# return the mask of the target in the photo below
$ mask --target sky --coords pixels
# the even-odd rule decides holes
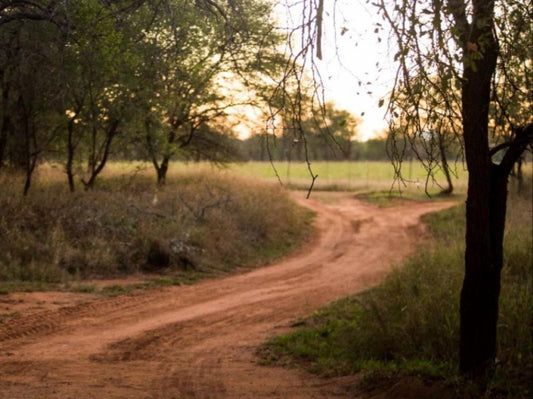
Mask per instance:
[[[315,62],[321,74],[327,101],[333,101],[341,108],[349,111],[361,120],[357,139],[366,140],[382,133],[388,127],[385,118],[385,107],[378,108],[379,99],[385,99],[393,86],[396,69],[393,64],[391,54],[395,53],[390,47],[387,33],[382,31],[376,33],[376,23],[383,23],[375,7],[363,0],[324,0],[325,5],[322,47],[323,56],[321,61],[315,58]],[[285,15],[287,25],[297,26],[300,21],[301,8],[297,0],[285,0],[291,5],[289,13]]]
[[[357,140],[363,141],[383,135],[387,128],[388,124],[385,118],[386,107],[377,106],[382,98],[386,100],[394,84],[396,69],[392,60],[395,51],[390,46],[387,33],[383,31],[376,33],[376,24],[383,23],[376,7],[362,0],[324,0],[325,8],[324,12],[322,46],[322,60],[317,59],[315,53],[313,59],[320,73],[325,93],[325,101],[335,103],[338,108],[351,112],[360,122],[357,127]],[[229,122],[233,124],[232,128],[240,138],[246,138],[255,133],[262,132],[265,126],[261,112],[250,107],[235,107],[229,114]],[[281,29],[293,30],[301,24],[302,2],[311,3],[319,0],[278,0],[276,11]],[[231,85],[233,93],[235,88]]]

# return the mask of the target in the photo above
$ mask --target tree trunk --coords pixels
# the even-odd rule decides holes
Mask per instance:
[[[4,166],[5,153],[7,148],[8,137],[9,131],[9,125],[10,123],[8,106],[7,106],[9,99],[8,88],[5,84],[2,90],[2,123],[0,129],[0,169]]]
[[[157,179],[157,186],[164,186],[166,182],[166,174],[167,174],[170,156],[168,153],[164,155],[163,159],[161,163],[158,162],[156,150],[153,135],[151,122],[147,118],[145,121],[146,136],[147,148],[152,161],[153,166],[156,171]]]
[[[481,381],[485,381],[492,368],[496,355],[497,322],[498,318],[498,305],[500,290],[500,278],[503,265],[503,239],[505,223],[507,192],[507,178],[496,166],[492,166],[490,176],[481,184],[469,184],[467,207],[467,227],[465,261],[465,276],[461,295],[460,368],[462,373],[468,377]],[[487,192],[487,196],[481,196],[482,192]],[[470,181],[476,178],[470,174]]]
[[[89,180],[86,181],[82,179],[82,183],[84,184],[84,189],[89,190],[93,188],[97,177],[106,165],[109,155],[112,141],[117,133],[117,131],[120,121],[118,120],[114,120],[110,122],[102,148],[100,160],[97,162],[96,155],[96,150],[91,156],[91,167]]]
[[[157,170],[157,184],[160,186],[164,186],[166,183],[166,177],[168,169],[169,163],[169,155],[165,155],[162,161]]]
[[[25,163],[25,182],[23,191],[23,195],[26,197],[31,186],[31,181],[37,162],[40,151],[38,149],[36,131],[36,127],[33,122],[31,112],[24,107],[23,112],[24,117],[22,119],[23,123],[25,155],[26,158]]]
[[[496,67],[497,47],[492,31],[493,21],[493,3],[489,0],[474,1],[474,18],[471,31],[464,44],[464,70],[462,92],[463,131],[464,135],[466,159],[469,173],[466,216],[465,276],[461,293],[460,312],[460,371],[464,376],[480,381],[484,381],[495,359],[500,275],[502,264],[499,254],[502,243],[497,241],[504,235],[499,230],[505,219],[505,198],[502,205],[502,195],[506,197],[505,187],[497,176],[493,171],[489,149],[488,115],[489,111],[491,82]]]
[[[69,188],[70,192],[74,192],[75,190],[74,174],[73,170],[74,154],[75,148],[73,140],[74,128],[74,118],[71,118],[68,123],[67,152],[67,161],[65,167],[66,173],[67,175]]]
[[[446,155],[446,148],[443,136],[439,132],[439,150],[441,158],[441,162],[442,168],[446,178],[447,183],[447,187],[440,192],[445,195],[451,195],[454,189],[449,166]]]
[[[2,127],[0,131],[0,170],[4,165],[4,156],[6,151],[8,138],[8,130],[7,126],[8,122],[8,118],[4,116],[4,121],[2,125]]]

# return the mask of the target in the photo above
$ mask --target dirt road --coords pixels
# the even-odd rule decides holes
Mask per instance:
[[[193,286],[172,287],[131,296],[95,300],[14,317],[0,324],[0,398],[131,398],[338,398],[347,396],[346,387],[342,380],[324,380],[299,371],[256,365],[255,349],[270,336],[286,332],[294,319],[308,314],[321,305],[363,289],[379,281],[391,266],[410,251],[424,233],[418,219],[422,214],[447,207],[452,203],[409,203],[393,208],[378,208],[341,195],[330,195],[325,202],[312,200],[305,203],[318,213],[316,222],[317,236],[313,242],[289,258],[267,267],[218,280],[205,281]]]

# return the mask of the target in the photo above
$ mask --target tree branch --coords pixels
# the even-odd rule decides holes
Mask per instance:
[[[508,148],[502,160],[498,166],[499,169],[508,175],[511,171],[514,164],[522,154],[528,145],[533,143],[533,123],[516,128],[515,131],[515,135],[513,139],[507,142],[501,144],[491,149],[490,154],[492,155],[505,148]]]

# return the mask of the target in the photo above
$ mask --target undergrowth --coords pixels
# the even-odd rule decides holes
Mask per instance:
[[[274,363],[292,366],[302,366],[313,372],[326,376],[350,374],[362,370],[369,372],[430,376],[457,382],[459,330],[459,296],[463,278],[464,228],[464,205],[423,217],[433,237],[420,246],[417,252],[400,267],[393,271],[380,285],[361,294],[345,298],[317,311],[307,319],[294,324],[300,327],[287,335],[275,337],[261,347],[259,354],[263,363]],[[486,397],[527,398],[532,394],[530,383],[533,379],[532,282],[532,227],[531,190],[527,196],[511,195],[509,199],[503,276],[498,329],[498,366]]]
[[[0,207],[0,291],[46,289],[64,283],[86,279],[118,277],[136,273],[164,274],[172,283],[193,282],[206,276],[215,276],[243,267],[254,267],[286,254],[310,235],[312,216],[310,212],[298,206],[278,186],[206,171],[199,173],[184,172],[174,175],[164,188],[157,189],[151,179],[142,176],[110,177],[102,180],[94,190],[69,193],[63,183],[41,182],[32,189],[28,197],[23,198],[15,180],[9,176],[1,176]]]

